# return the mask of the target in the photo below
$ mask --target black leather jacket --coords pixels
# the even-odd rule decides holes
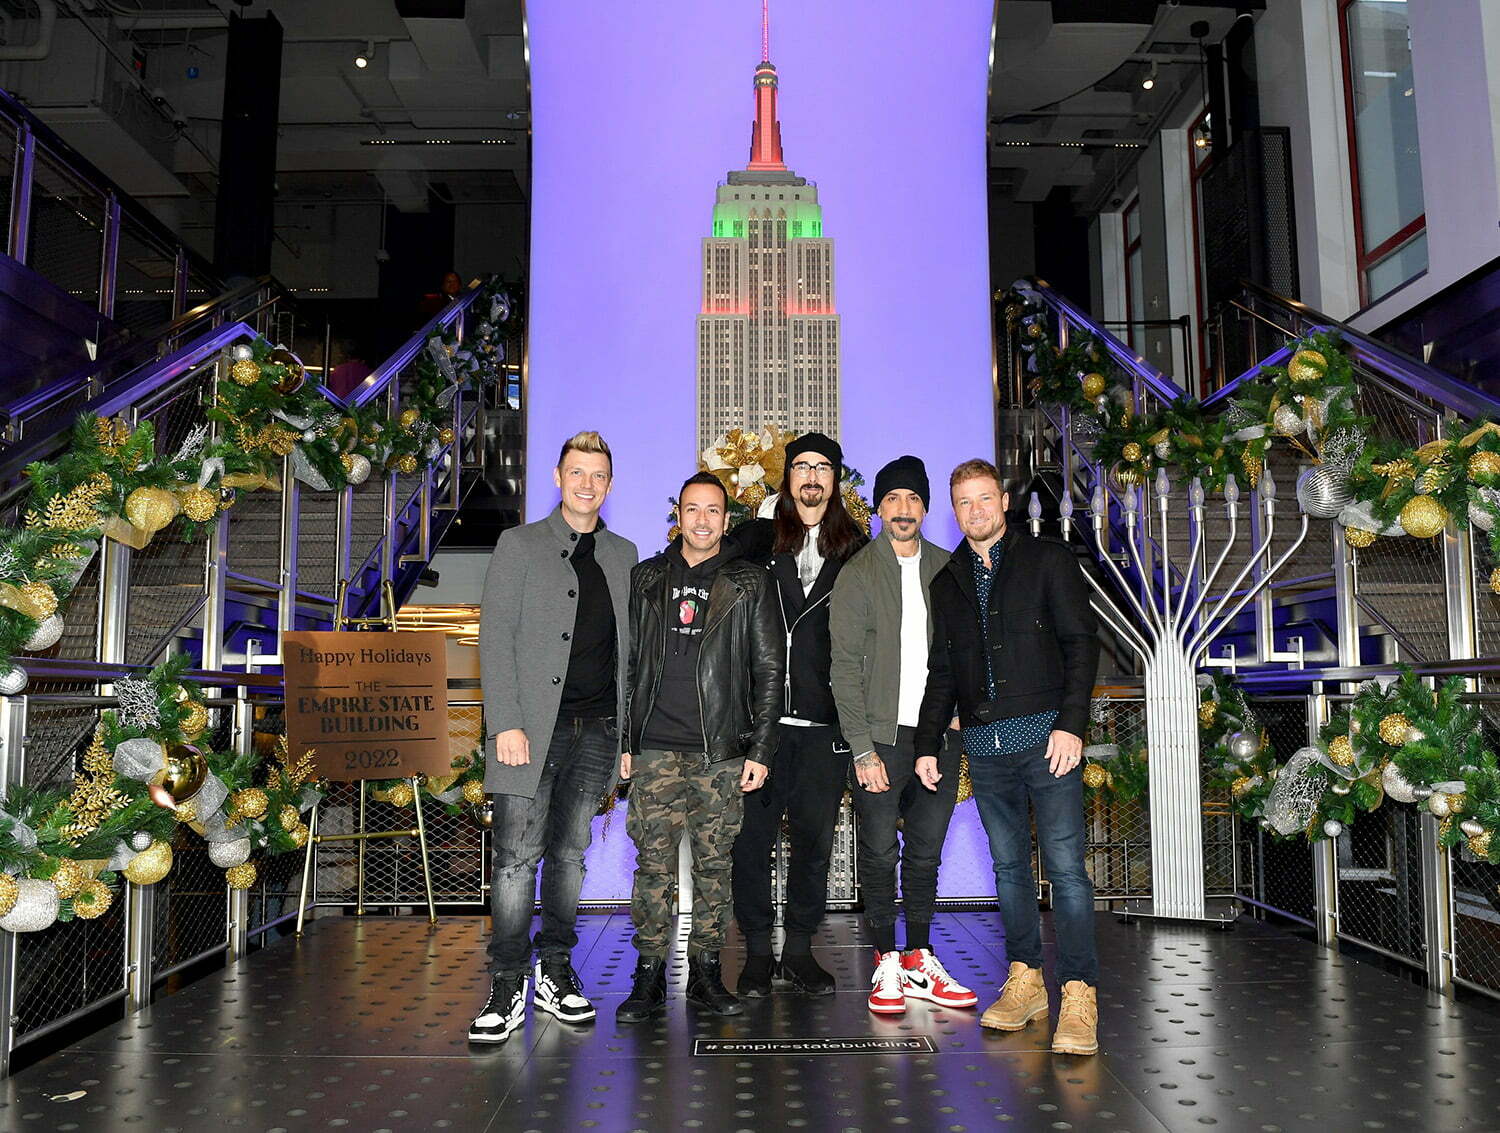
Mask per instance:
[[[770,766],[775,752],[785,665],[784,641],[769,577],[763,568],[739,559],[730,559],[714,575],[697,663],[699,697],[704,730],[704,749],[710,762],[742,758]],[[639,753],[642,733],[655,703],[667,643],[665,613],[669,599],[670,569],[665,552],[639,563],[632,571],[629,603],[631,626],[626,715],[623,731],[628,752]]]

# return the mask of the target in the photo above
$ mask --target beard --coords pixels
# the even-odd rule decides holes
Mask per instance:
[[[821,502],[826,498],[827,493],[821,484],[806,484],[799,489],[798,496],[799,501],[810,506]]]

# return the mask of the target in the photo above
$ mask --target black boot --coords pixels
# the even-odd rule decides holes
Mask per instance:
[[[747,957],[737,983],[736,994],[742,998],[764,998],[771,994],[771,982],[776,960],[771,954],[761,955],[752,954]]]
[[[633,975],[633,986],[630,996],[617,1008],[617,1021],[624,1023],[641,1022],[664,1011],[666,1000],[666,964],[664,959],[640,957]]]
[[[743,1004],[725,988],[722,979],[722,967],[719,952],[700,952],[689,957],[689,975],[686,996],[689,1001],[720,1015],[735,1015],[744,1012]]]
[[[814,996],[832,995],[836,989],[836,983],[833,976],[818,964],[811,952],[784,952],[780,964],[781,976],[797,993]]]

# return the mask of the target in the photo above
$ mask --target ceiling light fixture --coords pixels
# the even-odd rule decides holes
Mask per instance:
[[[1148,74],[1141,82],[1142,89],[1147,90],[1152,90],[1156,84],[1157,66],[1153,60]]]
[[[373,40],[369,40],[365,51],[358,53],[354,59],[354,64],[356,68],[361,69],[367,68],[373,57],[375,52],[375,48]]]

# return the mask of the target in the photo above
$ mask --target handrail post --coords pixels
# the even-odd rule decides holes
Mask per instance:
[[[297,606],[298,580],[298,537],[300,492],[299,483],[293,475],[290,457],[283,457],[281,470],[282,488],[280,526],[280,588],[278,599],[277,654],[284,657],[284,639],[287,632],[296,629],[295,621]]]
[[[1338,935],[1337,839],[1322,839],[1312,844],[1309,851],[1312,859],[1314,890],[1313,918],[1319,944],[1329,948],[1336,947]],[[1308,743],[1315,743],[1322,725],[1329,713],[1329,706],[1322,682],[1316,682],[1306,701],[1306,721]]]
[[[250,894],[248,890],[231,887],[226,883],[228,910],[228,944],[227,963],[246,957],[249,949]],[[244,755],[249,752],[253,743],[253,706],[250,702],[247,688],[243,685],[236,687],[233,714],[231,745],[236,754]]]
[[[15,150],[10,209],[9,240],[9,255],[18,262],[26,263],[29,237],[34,158],[34,135],[25,121],[19,123]]]
[[[107,318],[113,318],[115,311],[119,244],[121,224],[121,205],[114,193],[110,191],[106,198],[103,240],[99,278],[99,294],[98,311]]]
[[[24,697],[0,697],[0,793],[8,793],[11,787],[24,781],[24,753],[27,701]],[[9,1076],[11,1056],[15,1046],[18,939],[15,933],[0,932],[0,1077]]]

